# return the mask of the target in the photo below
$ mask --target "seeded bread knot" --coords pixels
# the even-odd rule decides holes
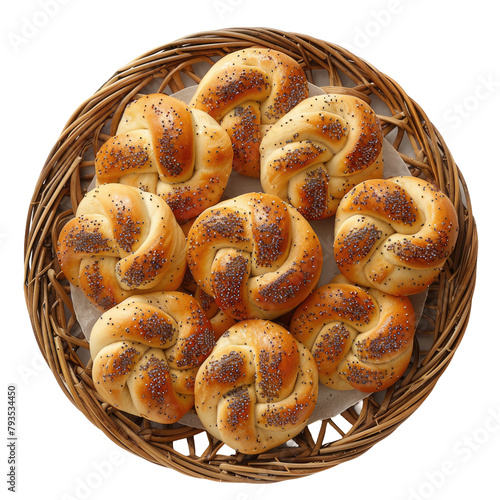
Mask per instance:
[[[123,183],[157,194],[168,203],[178,221],[182,222],[192,218],[219,201],[226,187],[232,167],[233,154],[229,137],[223,128],[206,113],[189,107],[179,99],[163,94],[150,94],[141,97],[127,106],[120,120],[116,134],[104,143],[96,154],[95,166],[97,185],[108,183]]]
[[[273,125],[261,142],[261,183],[265,192],[276,195],[292,204],[307,219],[322,219],[334,215],[341,198],[353,187],[363,180],[383,177],[383,135],[380,123],[375,113],[369,105],[359,98],[347,95],[326,94],[305,99]]]
[[[287,55],[272,49],[252,48],[230,53],[215,63],[202,79],[190,103],[192,107],[204,111],[217,120],[227,131],[231,139],[234,154],[233,169],[241,174],[252,177],[259,177],[260,169],[260,160],[259,147],[262,135],[273,124],[297,104],[308,96],[308,83],[304,72],[299,64]]]
[[[453,250],[458,236],[458,216],[449,198],[430,182],[411,176],[401,176],[388,179],[363,181],[346,194],[337,208],[334,232],[334,252],[337,265],[341,273],[351,281],[361,286],[372,287],[393,295],[411,295],[425,290],[440,273],[445,262]]]
[[[318,288],[294,311],[289,327],[291,333],[310,350],[317,364],[320,382],[335,390],[350,390],[355,389],[368,393],[380,391],[394,384],[404,373],[411,359],[416,322],[414,310],[408,297],[397,297],[383,293],[375,289],[365,289],[348,282],[341,274],[331,283]]]
[[[180,292],[159,292],[150,294],[131,297],[103,314],[94,325],[90,337],[90,351],[93,362],[92,375],[96,390],[106,402],[123,411],[160,423],[172,423],[178,421],[194,405],[194,382],[199,367],[211,352],[215,344],[215,337],[209,321],[196,301],[188,295]]]
[[[219,203],[202,213],[195,221],[188,233],[188,264],[193,277],[205,293],[213,297],[221,310],[229,316],[238,320],[250,318],[273,319],[288,312],[305,299],[318,283],[323,261],[323,255],[319,239],[310,225],[295,209],[275,196],[262,193],[247,193]]]
[[[59,235],[57,245],[57,256],[63,272],[67,279],[75,286],[82,289],[90,302],[99,309],[107,310],[133,294],[177,289],[181,283],[187,266],[186,257],[186,238],[167,203],[158,196],[124,184],[106,184],[87,193],[78,206],[75,217],[66,223]]]
[[[195,391],[195,405],[197,413],[206,430],[232,448],[242,453],[257,454],[284,443],[302,431],[313,411],[318,397],[318,375],[316,366],[309,351],[284,328],[270,321],[259,319],[239,322],[221,336],[211,354],[197,372]]]

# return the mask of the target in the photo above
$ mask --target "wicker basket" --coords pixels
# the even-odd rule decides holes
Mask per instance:
[[[338,46],[307,36],[267,29],[244,28],[201,33],[174,42],[147,53],[121,69],[73,114],[50,153],[39,178],[28,213],[25,243],[25,297],[37,342],[61,389],[86,417],[118,445],[147,460],[192,476],[230,482],[273,482],[313,474],[359,456],[390,434],[419,407],[432,390],[458,348],[467,325],[475,283],[477,255],[477,235],[466,184],[445,143],[424,112],[394,81],[361,59]],[[55,257],[55,242],[61,226],[75,211],[93,174],[93,154],[116,129],[120,113],[131,99],[142,93],[158,91],[170,94],[199,82],[198,66],[209,65],[226,53],[251,46],[271,47],[288,54],[300,62],[311,82],[317,85],[319,78],[324,89],[353,93],[366,99],[384,103],[387,112],[379,115],[384,132],[412,173],[434,182],[450,197],[459,215],[460,230],[458,243],[439,278],[430,288],[419,331],[426,342],[416,342],[410,368],[397,385],[376,397],[372,396],[338,416],[307,427],[295,440],[295,444],[257,456],[247,456],[233,452],[202,430],[177,424],[158,428],[145,420],[124,414],[101,401],[94,390],[86,341],[75,317],[68,286]]]

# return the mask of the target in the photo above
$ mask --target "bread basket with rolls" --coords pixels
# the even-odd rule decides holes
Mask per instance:
[[[422,109],[392,79],[347,50],[310,36],[269,29],[240,28],[194,34],[150,51],[117,73],[75,111],[47,158],[29,208],[25,246],[25,295],[34,335],[63,392],[80,411],[113,442],[144,459],[194,477],[229,482],[274,482],[315,474],[359,456],[397,429],[420,406],[448,366],[466,330],[476,277],[477,234],[465,180],[443,140]]]

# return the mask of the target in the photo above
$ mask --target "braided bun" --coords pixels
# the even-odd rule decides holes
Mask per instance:
[[[275,196],[258,193],[247,193],[220,203],[202,213],[194,223],[188,234],[188,263],[193,277],[206,293],[213,296],[220,309],[227,315],[239,320],[249,318],[273,319],[291,310],[307,297],[319,280],[322,264],[322,251],[319,240],[309,223],[292,207]]]
[[[283,327],[266,320],[251,320],[238,323],[229,329],[217,342],[211,354],[198,371],[195,388],[195,405],[197,413],[206,430],[232,448],[243,453],[256,454],[279,445],[294,437],[305,427],[317,401],[318,387],[317,368],[308,350],[301,344]]]
[[[91,303],[101,310],[109,309],[131,295],[162,290],[174,290],[180,286],[186,269],[186,238],[168,205],[156,195],[144,192],[136,188],[120,184],[106,184],[88,192],[79,205],[74,218],[67,222],[60,233],[57,244],[57,255],[63,273],[73,285],[82,289]]]
[[[125,109],[117,130],[117,135],[107,140],[95,155],[97,185],[117,182],[134,186],[159,195],[166,201],[180,222],[194,217],[219,201],[226,187],[232,167],[232,150],[229,136],[217,122],[204,112],[190,108],[178,99],[162,94],[149,94],[134,101]]]
[[[94,325],[90,338],[90,350],[93,361],[92,374],[96,390],[105,401],[123,411],[161,423],[172,423],[177,421],[194,405],[194,381],[199,366],[209,355],[215,344],[215,338],[210,323],[196,301],[188,295],[180,292],[156,292],[158,293],[130,297],[101,316]]]
[[[299,64],[287,55],[271,49],[251,48],[230,53],[214,64],[201,80],[191,101],[190,105],[207,113],[221,123],[230,135],[234,154],[233,169],[242,174],[253,177],[259,177],[260,167],[259,145],[261,138],[261,125],[264,130],[283,116],[298,103],[308,96],[308,86],[305,74]]]
[[[417,293],[428,287],[440,272],[444,263],[454,248],[458,233],[458,220],[456,212],[449,198],[431,183],[411,176],[402,176],[388,179],[364,181],[347,193],[340,203],[336,213],[334,236],[334,253],[338,268],[349,280],[363,286],[376,288],[392,295],[408,295]]]
[[[335,212],[340,200],[350,189],[363,180],[383,177],[383,133],[378,119],[371,107],[359,98],[347,95],[327,94],[306,99],[297,105],[274,125],[264,137],[261,143],[261,183],[265,192],[276,195],[292,204],[306,219],[320,219],[332,216]]]
[[[320,382],[333,389],[340,390],[356,389],[366,393],[380,391],[394,384],[403,374],[409,364],[412,352],[416,323],[414,310],[408,297],[397,297],[385,294],[375,289],[365,290],[353,284],[340,280],[318,288],[294,311],[289,327],[291,333],[310,350],[318,366]]]

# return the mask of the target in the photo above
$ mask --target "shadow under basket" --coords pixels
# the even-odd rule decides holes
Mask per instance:
[[[25,297],[35,336],[44,357],[64,393],[85,416],[119,446],[147,460],[191,476],[227,482],[272,482],[301,477],[322,471],[357,457],[390,434],[423,403],[450,362],[463,337],[469,317],[476,275],[478,241],[467,186],[443,139],[422,110],[398,84],[365,61],[340,47],[305,35],[258,28],[238,28],[195,34],[153,50],[120,69],[72,115],[48,157],[37,183],[28,212],[25,240]],[[144,419],[123,413],[102,402],[93,387],[87,342],[76,319],[68,284],[58,264],[55,243],[63,223],[72,217],[94,174],[94,154],[106,139],[115,132],[123,109],[131,99],[152,92],[171,94],[196,84],[213,62],[228,53],[253,46],[272,48],[290,55],[301,64],[310,82],[328,92],[352,93],[370,102],[381,120],[385,137],[393,146],[414,176],[422,177],[436,184],[452,201],[459,216],[459,239],[438,279],[430,286],[409,369],[396,385],[382,393],[372,395],[337,416],[308,426],[291,443],[257,456],[236,453],[201,429],[180,425],[156,426]]]

